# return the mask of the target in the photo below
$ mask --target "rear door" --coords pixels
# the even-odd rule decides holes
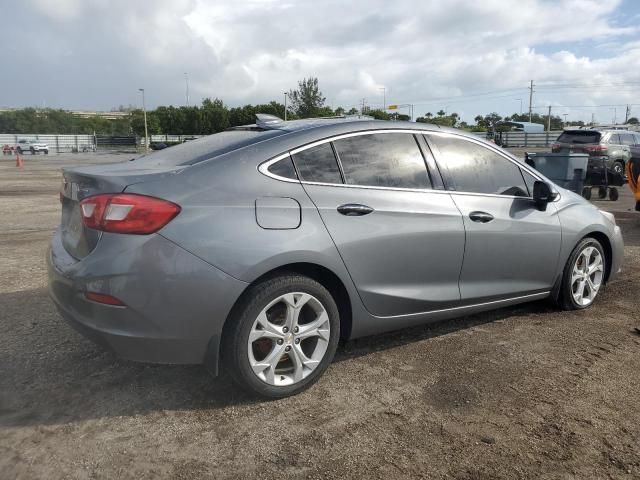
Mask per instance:
[[[561,229],[555,205],[549,204],[545,212],[536,209],[531,197],[533,184],[536,179],[515,161],[476,141],[458,135],[433,133],[428,136],[448,188],[462,215],[466,231],[466,244],[460,283],[462,302],[472,304],[549,291],[554,285],[561,244]]]
[[[341,255],[367,310],[376,316],[392,316],[418,313],[457,306],[460,300],[458,281],[464,250],[464,229],[461,216],[449,194],[442,190],[442,180],[425,165],[426,143],[409,132],[387,131],[383,132],[364,132],[337,137],[333,141],[292,151],[292,156],[305,189],[316,206]]]

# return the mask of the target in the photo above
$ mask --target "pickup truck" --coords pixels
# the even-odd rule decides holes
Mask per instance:
[[[16,145],[16,152],[21,154],[28,151],[32,154],[36,154],[43,151],[45,155],[49,153],[48,145],[44,143],[32,140],[20,139]]]

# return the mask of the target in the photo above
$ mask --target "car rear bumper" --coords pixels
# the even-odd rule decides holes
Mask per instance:
[[[62,245],[60,233],[56,231],[47,255],[50,296],[64,319],[83,335],[125,359],[156,363],[207,363],[217,372],[218,344],[224,322],[235,301],[247,285],[210,265],[159,235],[141,236],[132,239],[129,246],[115,238],[116,234],[104,235],[99,246],[90,255],[79,261],[70,256]],[[87,300],[84,294],[88,291],[111,295],[122,301],[125,306],[112,306]]]

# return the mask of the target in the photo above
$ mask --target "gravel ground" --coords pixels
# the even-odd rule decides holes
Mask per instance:
[[[572,478],[640,478],[640,337],[636,333],[640,284],[640,214],[631,211],[633,199],[625,189],[618,202],[601,202],[601,207],[614,211],[625,234],[626,271],[603,291],[596,305],[587,311],[562,313],[541,302],[351,342],[340,347],[336,361],[315,387],[297,397],[275,401],[257,401],[246,397],[224,378],[212,379],[202,367],[151,366],[121,361],[83,338],[64,324],[47,297],[44,258],[49,239],[59,220],[58,192],[61,165],[119,160],[127,157],[85,154],[28,158],[24,170],[16,169],[12,160],[0,158],[0,446],[0,478],[298,478],[457,478],[461,479]]]

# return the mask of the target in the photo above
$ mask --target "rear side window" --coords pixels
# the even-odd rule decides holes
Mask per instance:
[[[434,143],[440,152],[439,161],[449,173],[451,185],[456,191],[514,196],[528,196],[528,189],[518,166],[490,149],[467,140],[459,138],[430,135],[429,140]]]
[[[607,142],[608,144],[612,144],[615,145],[620,144],[619,134],[611,134]]]
[[[268,171],[273,174],[285,178],[297,180],[296,172],[291,157],[287,156],[287,157],[279,161],[274,163],[268,167]]]
[[[330,143],[325,143],[318,146],[307,149],[292,155],[294,161],[301,180],[313,182],[343,184],[342,179],[335,155],[332,147]]]
[[[380,133],[376,134],[359,135],[336,140],[334,144],[342,166],[346,184],[353,185],[424,189],[431,189],[431,184],[423,156],[413,135],[402,133]]]
[[[561,143],[576,144],[595,144],[600,143],[601,138],[601,134],[598,132],[586,130],[584,131],[565,131],[558,137],[557,142]]]

